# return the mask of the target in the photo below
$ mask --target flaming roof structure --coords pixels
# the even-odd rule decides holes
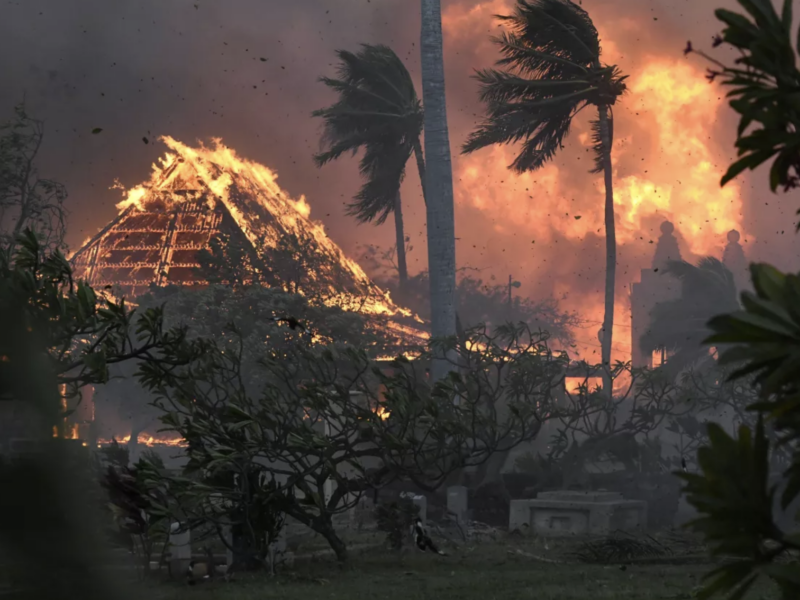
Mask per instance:
[[[198,251],[209,248],[212,240],[219,235],[227,236],[262,256],[278,247],[282,240],[293,239],[305,255],[314,255],[313,264],[305,275],[308,289],[296,289],[307,296],[312,287],[324,297],[326,304],[371,315],[388,317],[389,326],[404,337],[423,341],[427,336],[422,319],[393,302],[388,293],[373,283],[360,266],[348,257],[326,234],[322,225],[310,220],[310,208],[303,197],[293,200],[276,184],[277,174],[262,165],[238,157],[234,151],[215,138],[212,147],[189,147],[169,137],[161,137],[170,150],[154,167],[150,181],[127,191],[125,199],[119,204],[120,214],[79,249],[71,259],[76,277],[95,287],[112,286],[128,298],[135,298],[148,290],[151,285],[207,286],[199,272]],[[276,285],[280,285],[280,273],[275,273]]]

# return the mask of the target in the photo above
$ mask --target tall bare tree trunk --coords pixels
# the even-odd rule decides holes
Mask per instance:
[[[430,281],[431,333],[434,339],[455,336],[455,244],[453,187],[451,158],[447,123],[441,14],[440,0],[421,0],[421,57],[424,116],[425,154],[425,190],[427,213],[428,257]],[[442,378],[453,368],[441,351],[435,349],[431,370],[431,375],[434,382]]]
[[[408,276],[406,254],[404,227],[401,196],[399,189],[395,199],[394,216],[396,235],[397,254],[399,281],[399,285],[401,292],[405,292],[407,285]]]
[[[611,361],[615,300],[616,250],[615,218],[611,155],[611,149],[612,137],[607,106],[601,104],[598,108],[601,140],[603,147],[603,169],[605,189],[605,209],[604,213],[606,238],[606,270],[604,316],[602,329],[601,356],[604,369],[603,383],[604,391],[610,398],[612,394]]]

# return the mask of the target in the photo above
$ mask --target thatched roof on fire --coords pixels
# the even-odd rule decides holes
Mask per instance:
[[[313,266],[307,267],[305,288],[297,290],[304,294],[323,292],[327,304],[334,304],[346,309],[390,317],[392,322],[413,337],[424,338],[422,320],[397,305],[325,233],[322,225],[310,219],[310,209],[302,196],[298,201],[291,198],[276,184],[276,175],[266,167],[240,158],[217,139],[212,147],[192,148],[166,136],[162,140],[169,148],[168,154],[155,165],[149,182],[129,190],[126,199],[118,205],[120,214],[79,249],[71,259],[77,277],[96,287],[112,286],[131,299],[145,293],[151,285],[207,286],[199,274],[198,251],[209,248],[214,237],[224,235],[263,256],[286,239],[292,239],[305,256],[313,255]],[[281,285],[281,273],[272,273],[273,285]]]

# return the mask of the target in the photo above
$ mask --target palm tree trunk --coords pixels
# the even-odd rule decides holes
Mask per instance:
[[[426,172],[424,177],[427,214],[428,259],[430,280],[431,334],[433,339],[455,336],[455,243],[452,168],[446,110],[446,105],[441,14],[440,0],[421,0],[421,57],[424,115]],[[438,381],[452,369],[449,359],[435,348],[431,369],[432,382]]]
[[[396,235],[397,254],[399,281],[399,285],[401,292],[405,291],[408,277],[406,256],[404,226],[401,197],[399,189],[395,199],[394,216]]]
[[[612,348],[615,298],[616,251],[615,217],[611,157],[611,133],[607,106],[601,104],[598,108],[601,140],[603,145],[603,169],[605,188],[605,208],[606,260],[605,300],[601,348],[601,357],[604,369],[603,383],[604,391],[610,398],[612,393],[611,366],[611,352]]]

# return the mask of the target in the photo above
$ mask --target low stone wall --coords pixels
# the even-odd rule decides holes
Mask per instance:
[[[675,525],[679,505],[681,482],[673,473],[639,473],[618,471],[610,473],[592,474],[588,477],[592,490],[617,492],[627,499],[634,500],[639,500],[647,503],[647,528],[655,530],[671,527]]]
[[[540,493],[536,499],[529,500],[523,499],[511,501],[509,520],[509,531],[519,531],[523,533],[533,533],[544,536],[555,536],[597,534],[606,534],[616,530],[631,531],[643,528],[647,521],[647,506],[645,502],[634,500],[625,500],[620,494],[608,492],[557,491]]]

